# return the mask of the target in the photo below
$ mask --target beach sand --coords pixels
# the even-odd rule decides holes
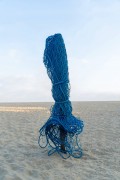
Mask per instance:
[[[84,120],[84,125],[85,125],[83,133],[80,136],[83,153],[82,158],[78,159],[71,157],[65,160],[61,158],[58,154],[54,154],[51,156],[47,156],[47,149],[43,149],[38,146],[39,129],[49,117],[49,111],[51,103],[4,103],[0,104],[0,180],[31,180],[35,179],[44,180],[89,180],[120,180],[120,102],[73,102],[73,114],[79,117]]]

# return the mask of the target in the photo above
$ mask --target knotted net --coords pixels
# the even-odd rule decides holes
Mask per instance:
[[[43,61],[47,70],[48,75],[52,83],[52,96],[55,101],[54,105],[51,108],[51,114],[48,120],[47,121],[39,131],[40,135],[39,136],[38,142],[41,148],[42,147],[46,147],[48,144],[49,148],[48,155],[50,155],[56,152],[62,156],[63,158],[67,158],[71,156],[78,158],[82,156],[82,150],[79,141],[78,135],[82,132],[83,128],[83,121],[79,119],[72,115],[72,107],[71,103],[69,99],[70,93],[70,86],[69,79],[68,66],[67,55],[65,47],[64,41],[61,34],[56,34],[52,36],[49,36],[46,40],[46,46],[44,52],[44,61]]]

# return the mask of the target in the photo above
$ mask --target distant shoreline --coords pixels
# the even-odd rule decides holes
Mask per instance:
[[[28,102],[30,101],[26,102],[21,102],[23,101],[19,102],[20,101],[16,102],[0,102],[0,104],[13,104],[11,103],[16,104],[21,104],[25,103],[23,104],[32,103],[54,103],[54,101],[41,101],[39,102],[40,101],[36,102],[38,101],[34,102],[36,101],[31,102],[33,101]],[[93,100],[89,101],[91,100],[87,101],[70,101],[73,103],[83,102],[81,103],[86,102],[120,102],[120,100],[108,100],[110,101],[106,100],[100,100],[102,101]]]

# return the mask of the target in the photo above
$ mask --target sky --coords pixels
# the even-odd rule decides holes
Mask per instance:
[[[48,36],[57,33],[61,33],[64,39],[67,52],[69,71],[69,75],[71,88],[70,97],[70,101],[119,101],[120,99],[120,41],[120,0],[62,0],[58,1],[54,0],[11,0],[0,0],[0,102],[36,102],[53,101],[51,93],[51,82],[47,75],[46,69],[43,63],[43,56],[45,45],[45,41]]]

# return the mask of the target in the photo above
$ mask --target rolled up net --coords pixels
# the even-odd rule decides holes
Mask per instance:
[[[69,99],[70,93],[70,86],[68,68],[67,54],[66,51],[64,41],[61,34],[56,34],[52,36],[49,36],[46,40],[46,46],[44,52],[44,64],[47,69],[47,73],[52,83],[52,96],[55,101],[54,105],[51,108],[51,114],[49,118],[45,124],[40,128],[39,133],[40,133],[38,141],[39,145],[44,148],[48,145],[49,149],[48,151],[48,155],[50,155],[56,152],[61,156],[64,158],[68,158],[68,157],[72,156],[76,158],[80,158],[82,155],[82,151],[78,136],[83,130],[83,122],[82,120],[75,117],[72,113],[72,107],[71,103]]]

